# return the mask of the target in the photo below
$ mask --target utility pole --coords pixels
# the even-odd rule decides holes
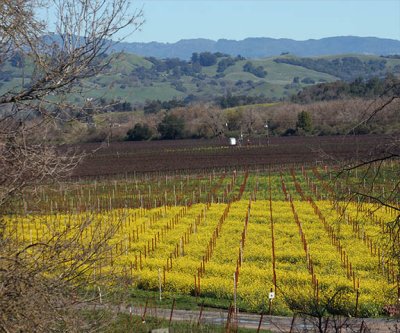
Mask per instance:
[[[270,143],[269,138],[269,127],[267,122],[264,126],[264,127],[266,130],[267,144],[268,147]]]

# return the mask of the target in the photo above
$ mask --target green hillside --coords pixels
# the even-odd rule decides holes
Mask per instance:
[[[300,58],[288,55],[255,60],[248,60],[241,57],[233,58],[223,54],[207,54],[210,58],[207,63],[203,62],[185,61],[177,59],[169,59],[161,60],[153,58],[145,58],[131,54],[123,54],[111,63],[106,72],[95,77],[85,82],[86,91],[84,96],[75,96],[75,99],[100,98],[107,100],[122,100],[140,108],[146,100],[156,100],[165,101],[173,99],[191,99],[209,101],[228,94],[233,95],[260,96],[271,101],[283,99],[309,86],[323,82],[331,82],[343,79],[351,80],[364,75],[368,78],[375,75],[382,77],[389,72],[400,73],[400,59],[393,59],[364,55],[352,55]],[[8,89],[20,89],[21,85],[29,86],[29,77],[33,70],[28,64],[23,69],[18,62],[9,62],[0,69],[0,93],[4,94]]]
[[[201,72],[197,75],[176,75],[173,70],[158,71],[156,76],[150,79],[139,80],[134,72],[135,68],[151,69],[151,63],[142,58],[127,54],[118,65],[113,65],[108,74],[91,81],[97,84],[96,89],[89,92],[88,97],[125,100],[132,104],[143,103],[148,99],[170,100],[174,98],[179,99],[192,95],[204,100],[211,100],[218,96],[223,96],[229,93],[235,95],[263,96],[272,99],[280,99],[295,93],[309,84],[300,82],[305,78],[309,78],[316,83],[325,82],[331,82],[339,79],[335,76],[296,66],[276,63],[273,58],[250,61],[257,66],[263,66],[267,72],[266,77],[260,78],[250,73],[243,71],[243,67],[247,60],[236,61],[234,65],[229,67],[222,73],[217,72],[218,64],[201,67]],[[298,84],[293,84],[293,80],[297,77],[301,80]]]

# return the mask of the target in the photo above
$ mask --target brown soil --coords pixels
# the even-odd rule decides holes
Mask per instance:
[[[191,171],[203,169],[243,167],[254,167],[270,165],[277,166],[292,163],[296,164],[315,163],[330,163],[338,160],[366,158],[372,151],[376,152],[377,146],[382,147],[391,138],[383,136],[333,136],[329,137],[283,137],[271,138],[268,146],[266,139],[256,140],[241,146],[232,147],[227,140],[187,140],[136,142],[114,142],[109,145],[104,144],[83,144],[78,146],[78,150],[84,150],[90,154],[76,170],[74,175],[79,177],[104,176],[115,174],[122,174],[138,172],[170,172],[183,170]]]

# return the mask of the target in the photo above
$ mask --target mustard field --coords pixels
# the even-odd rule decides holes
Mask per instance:
[[[254,312],[269,311],[274,314],[289,314],[295,309],[310,307],[314,304],[327,304],[350,316],[376,316],[382,314],[384,306],[396,302],[398,289],[397,268],[394,261],[387,255],[386,242],[390,234],[388,224],[396,218],[395,210],[379,206],[363,198],[353,197],[349,200],[338,200],[334,193],[346,191],[347,182],[332,177],[333,172],[327,168],[297,168],[276,170],[205,172],[192,175],[142,175],[110,180],[83,181],[51,187],[35,188],[16,204],[6,219],[7,234],[18,246],[35,255],[35,244],[75,242],[76,246],[57,251],[57,258],[62,257],[61,264],[47,274],[62,274],[71,265],[78,265],[82,275],[89,278],[94,287],[98,281],[111,277],[116,285],[171,294],[182,294],[210,298],[231,300],[240,308]],[[75,258],[104,238],[107,248],[92,261],[86,257],[80,261]],[[380,193],[391,186],[390,172],[399,167],[391,165],[388,169],[388,176],[374,190]],[[56,254],[41,251],[36,260],[50,260]],[[274,291],[274,299],[268,298]]]

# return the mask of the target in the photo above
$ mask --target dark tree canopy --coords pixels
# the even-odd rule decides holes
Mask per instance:
[[[157,128],[157,129],[160,134],[160,138],[163,139],[174,139],[181,138],[183,135],[184,125],[184,121],[183,119],[171,114],[167,114],[159,124]]]
[[[267,74],[267,73],[262,66],[259,66],[255,67],[252,62],[248,61],[243,67],[244,72],[248,72],[260,78],[264,78]]]
[[[128,130],[126,140],[129,141],[138,141],[149,140],[152,136],[152,132],[148,125],[147,124],[143,124],[137,123],[134,127]]]
[[[200,65],[205,67],[214,65],[217,61],[217,57],[215,54],[208,52],[201,52],[199,56],[199,61]]]

